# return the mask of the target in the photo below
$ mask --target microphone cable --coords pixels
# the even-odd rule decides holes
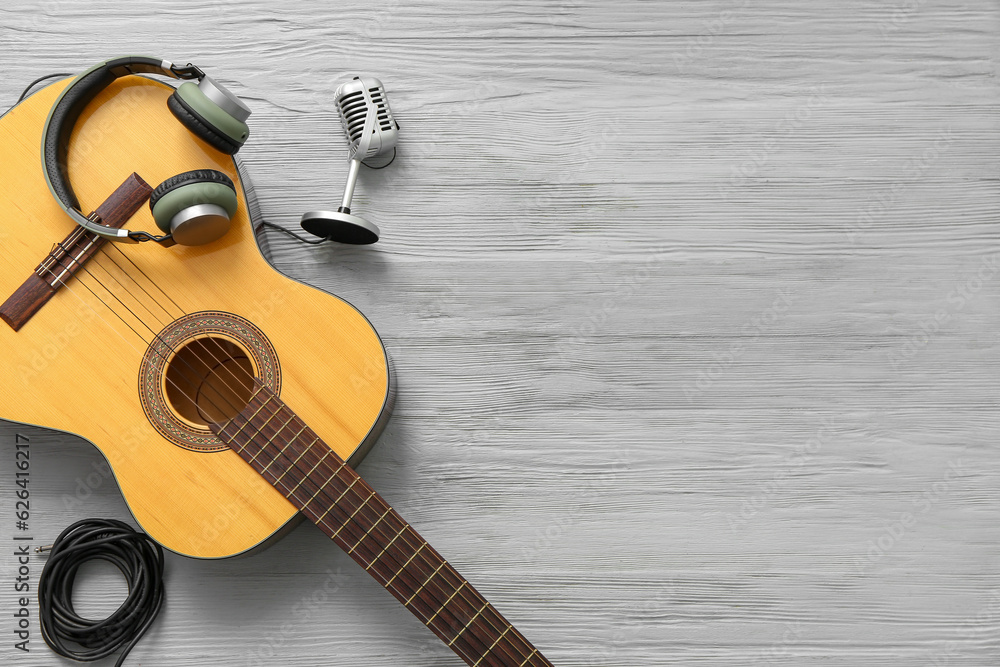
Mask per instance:
[[[330,239],[330,235],[316,240],[312,240],[305,238],[294,232],[274,223],[267,221],[261,221],[258,226],[258,228],[263,228],[265,227],[274,229],[292,237],[303,243],[313,245],[317,245],[325,242]]]
[[[274,223],[264,220],[258,224],[258,228],[271,228],[283,233],[303,243],[313,245],[318,245],[330,240],[331,237],[328,235],[322,238],[310,240],[286,228]],[[396,149],[394,146],[392,158],[384,165],[377,167],[372,167],[362,162],[363,165],[372,170],[379,170],[387,167],[394,162],[396,155]]]
[[[98,660],[123,650],[114,667],[120,667],[126,657],[153,623],[164,602],[163,570],[164,560],[162,547],[145,534],[137,532],[123,522],[111,519],[85,519],[72,524],[61,533],[53,545],[39,579],[38,595],[42,636],[52,650],[63,657],[86,662]],[[112,564],[122,573],[128,583],[128,596],[119,608],[104,620],[84,619],[75,612],[72,601],[74,581],[80,567],[90,560],[103,560]],[[71,648],[64,642],[74,642],[83,648]],[[49,547],[39,547],[36,552],[45,552]]]

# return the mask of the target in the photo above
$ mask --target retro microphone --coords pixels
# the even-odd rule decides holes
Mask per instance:
[[[376,225],[352,213],[350,206],[361,164],[374,168],[386,167],[394,158],[399,126],[393,118],[382,82],[376,78],[357,78],[340,85],[335,92],[335,105],[348,142],[350,168],[341,206],[335,211],[310,211],[302,216],[300,223],[304,230],[319,237],[349,244],[371,244],[379,239],[379,230]]]

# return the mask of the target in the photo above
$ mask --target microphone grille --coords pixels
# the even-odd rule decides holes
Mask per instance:
[[[377,108],[377,121],[383,131],[387,131],[392,129],[394,125],[391,112],[388,105],[383,88],[381,84],[368,89]]]
[[[349,144],[355,146],[360,143],[368,111],[368,107],[364,93],[365,86],[375,107],[377,129],[383,132],[389,132],[395,129],[395,122],[388,104],[386,94],[382,84],[378,79],[370,78],[366,80],[356,79],[342,85],[337,95],[336,101],[339,115]]]

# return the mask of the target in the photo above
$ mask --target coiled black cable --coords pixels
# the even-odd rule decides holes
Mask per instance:
[[[54,652],[77,661],[94,661],[123,650],[116,663],[118,667],[154,621],[164,601],[163,572],[163,549],[145,534],[134,531],[128,524],[112,519],[86,519],[73,524],[63,531],[54,544],[39,579],[39,601],[42,637]],[[118,568],[126,579],[129,591],[126,599],[116,611],[104,620],[85,619],[76,614],[72,602],[73,584],[79,568],[89,560],[104,560]],[[66,641],[78,644],[80,649],[68,647]]]

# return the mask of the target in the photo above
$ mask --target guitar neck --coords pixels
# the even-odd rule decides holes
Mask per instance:
[[[258,383],[246,408],[231,421],[213,426],[216,435],[256,470],[470,666],[551,667],[551,663],[487,601],[376,492],[269,389]]]

